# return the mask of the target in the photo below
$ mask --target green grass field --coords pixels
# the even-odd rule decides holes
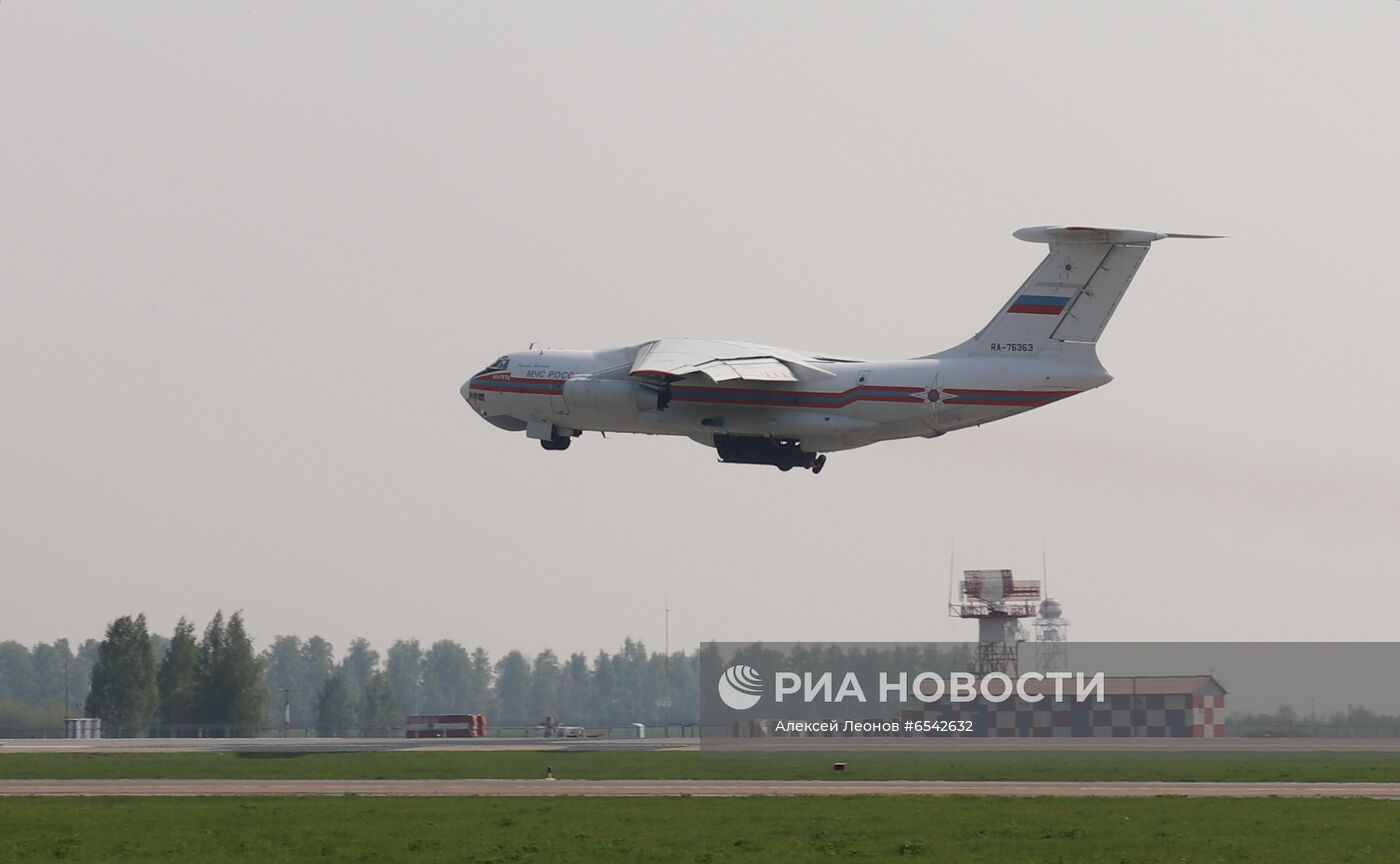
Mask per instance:
[[[1336,862],[1394,860],[1400,853],[1400,804],[1362,800],[1041,799],[915,798],[558,799],[436,798],[348,798],[0,799],[0,860],[7,862],[297,862],[740,862],[860,860],[868,861],[1007,862]]]
[[[548,764],[557,777],[572,779],[926,779],[975,780],[1400,782],[1400,756],[1369,754],[1071,754],[1055,755],[1002,753],[922,755],[851,755],[849,771],[839,775],[830,769],[834,757],[711,756],[692,752],[647,752],[409,751],[403,752],[234,754],[228,753],[129,754],[123,753],[30,754],[0,753],[0,779],[201,778],[260,779],[383,779],[518,778],[542,777]]]

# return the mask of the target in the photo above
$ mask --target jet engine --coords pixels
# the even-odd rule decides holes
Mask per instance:
[[[591,413],[624,413],[665,409],[670,400],[669,388],[657,388],[625,380],[576,377],[564,381],[563,398],[570,412]]]

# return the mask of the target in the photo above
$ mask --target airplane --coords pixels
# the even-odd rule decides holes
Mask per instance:
[[[585,431],[685,436],[715,449],[721,462],[823,471],[828,453],[911,437],[929,438],[1013,416],[1107,384],[1112,378],[1097,358],[1096,344],[1153,243],[1166,238],[1205,238],[1217,236],[1092,227],[1036,226],[1014,231],[1014,238],[1048,245],[1048,254],[987,325],[962,344],[937,353],[900,361],[875,361],[740,342],[692,338],[665,338],[619,348],[595,350],[527,349],[502,356],[461,385],[460,392],[471,408],[492,425],[538,440],[545,450],[563,451]]]

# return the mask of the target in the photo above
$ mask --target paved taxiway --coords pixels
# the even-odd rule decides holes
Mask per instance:
[[[549,796],[678,797],[906,795],[937,796],[968,795],[1006,797],[1140,797],[1163,796],[1210,797],[1282,797],[1295,798],[1352,797],[1400,799],[1400,784],[1368,783],[1240,783],[1124,782],[876,781],[650,780],[472,780],[0,780],[0,796]]]

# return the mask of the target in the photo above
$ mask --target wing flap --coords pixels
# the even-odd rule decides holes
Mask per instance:
[[[697,370],[717,383],[728,380],[773,381],[796,382],[797,378],[787,366],[775,358],[767,357],[750,357],[711,361],[698,365]]]
[[[830,377],[835,374],[817,366],[815,359],[793,351],[743,343],[693,339],[662,339],[640,349],[629,374],[655,378],[677,378],[695,374],[703,375],[716,383],[738,380],[768,382],[792,382]]]

